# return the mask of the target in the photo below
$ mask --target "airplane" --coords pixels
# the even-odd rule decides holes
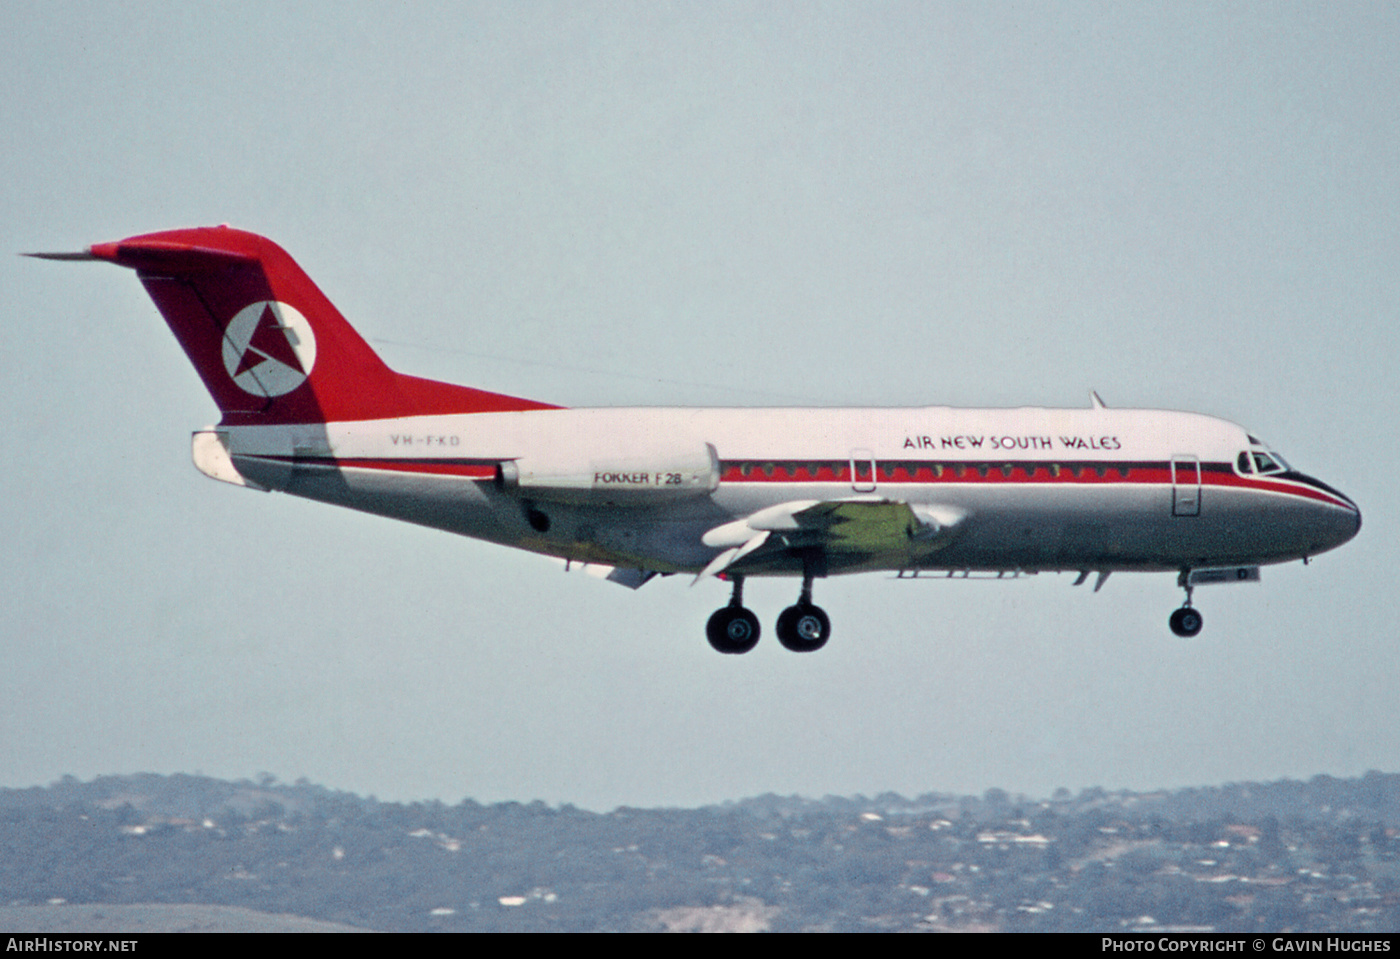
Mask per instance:
[[[719,653],[745,654],[760,640],[760,621],[742,602],[748,576],[801,577],[799,599],[777,617],[777,639],[795,653],[820,650],[831,636],[830,618],[812,600],[813,580],[837,574],[887,570],[901,577],[1017,576],[1045,572],[1097,573],[1095,592],[1116,571],[1175,572],[1186,600],[1168,619],[1173,634],[1194,637],[1204,626],[1192,590],[1207,583],[1259,581],[1259,566],[1308,559],[1349,541],[1361,528],[1358,505],[1333,487],[1294,469],[1266,444],[1230,422],[1196,413],[1106,407],[1095,393],[1084,409],[828,408],[573,408],[403,375],[389,368],[286,252],[266,238],[223,225],[151,233],[91,246],[84,252],[27,254],[47,259],[104,261],[134,269],[222,412],[220,423],[192,433],[193,463],[214,479],[256,490],[279,491],[543,554],[634,589],[660,574],[727,579],[732,596],[707,622],[706,639]]]

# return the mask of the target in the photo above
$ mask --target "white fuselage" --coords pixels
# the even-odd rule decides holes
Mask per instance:
[[[1350,540],[1361,526],[1356,504],[1324,483],[1299,473],[1234,424],[1192,413],[1106,409],[1095,395],[1090,409],[559,409],[538,401],[404,375],[389,368],[283,249],[265,238],[223,225],[162,231],[90,246],[84,253],[37,254],[55,260],[101,260],[134,269],[222,413],[222,424],[195,433],[191,450],[198,469],[225,482],[281,491],[590,565],[610,580],[636,588],[657,574],[688,572],[731,580],[731,599],[706,622],[706,639],[722,654],[747,653],[761,635],[758,617],[741,602],[748,575],[801,575],[800,596],[775,622],[780,644],[795,652],[815,652],[831,638],[831,620],[812,600],[814,578],[862,570],[1031,572],[1045,570],[1099,571],[1097,587],[1114,570],[1176,570],[1187,599],[1168,621],[1177,636],[1197,636],[1204,621],[1190,599],[1196,583],[1258,579],[1257,565],[1306,558]]]
[[[1279,562],[1311,556],[1348,540],[1360,525],[1356,506],[1326,485],[1288,469],[1257,472],[1249,455],[1265,448],[1236,425],[1203,415],[1167,411],[1102,409],[925,409],[714,409],[614,408],[489,413],[285,426],[218,427],[238,472],[252,484],[559,557],[657,572],[699,572],[720,552],[703,540],[707,532],[768,507],[799,501],[888,501],[948,510],[960,519],[948,535],[930,539],[908,536],[824,551],[824,573],[870,570],[1169,570]],[[803,557],[768,551],[746,574],[802,574]]]

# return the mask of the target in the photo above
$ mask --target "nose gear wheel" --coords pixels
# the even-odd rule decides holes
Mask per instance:
[[[1186,638],[1193,637],[1199,634],[1203,627],[1203,617],[1200,612],[1190,606],[1183,606],[1172,613],[1169,619],[1169,626],[1175,635]]]
[[[1192,607],[1193,586],[1189,583],[1190,569],[1185,569],[1179,574],[1178,584],[1186,591],[1186,598],[1182,607],[1174,611],[1169,618],[1169,627],[1176,636],[1185,638],[1194,637],[1201,632],[1204,622],[1202,614]]]

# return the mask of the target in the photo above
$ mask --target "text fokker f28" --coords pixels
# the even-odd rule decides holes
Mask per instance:
[[[1175,571],[1186,602],[1169,617],[1173,633],[1194,636],[1204,621],[1190,600],[1199,583],[1258,580],[1258,566],[1312,557],[1352,539],[1361,525],[1357,505],[1329,485],[1301,473],[1235,424],[1195,413],[1105,408],[1096,398],[1087,409],[823,409],[559,408],[548,404],[405,375],[390,370],[289,256],[268,239],[224,226],[157,232],[44,258],[105,260],[135,270],[222,411],[221,423],[193,434],[193,461],[210,477],[247,487],[285,492],[557,557],[634,588],[660,573],[729,579],[733,598],[708,620],[707,639],[721,653],[746,653],[760,638],[759,619],[741,603],[746,576],[801,576],[800,598],[777,618],[777,639],[791,651],[816,651],[831,635],[830,621],[811,599],[814,578],[882,569],[908,575],[1077,571],[1077,584],[1118,571]]]

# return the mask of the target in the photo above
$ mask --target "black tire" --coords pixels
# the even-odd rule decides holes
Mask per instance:
[[[1193,637],[1199,634],[1203,627],[1203,617],[1200,612],[1191,607],[1183,607],[1174,611],[1169,618],[1169,625],[1173,633],[1180,637]]]
[[[794,652],[811,652],[821,649],[831,636],[830,620],[821,608],[811,604],[799,604],[786,608],[778,618],[776,630],[779,641],[787,649]]]
[[[716,651],[726,654],[743,654],[753,649],[760,638],[760,625],[756,616],[747,608],[730,606],[719,609],[709,619],[706,629],[707,638],[710,644]]]

